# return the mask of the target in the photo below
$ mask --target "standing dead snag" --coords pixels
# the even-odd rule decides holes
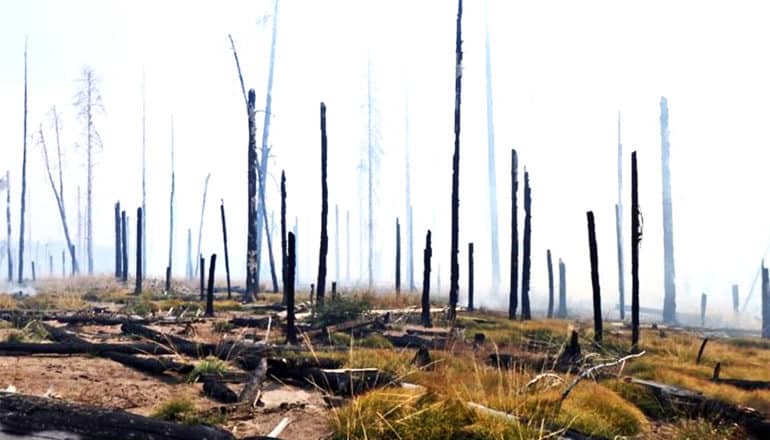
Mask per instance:
[[[736,284],[732,286],[732,292],[733,310],[736,315],[739,311],[739,286]]]
[[[121,240],[122,260],[121,258],[122,266],[122,282],[127,284],[128,278],[128,248],[127,227],[128,229],[127,221],[127,217],[124,209],[121,213]],[[73,266],[73,276],[75,272],[75,268]]]
[[[339,212],[338,205],[335,204],[335,280],[340,281],[340,248],[339,225]]]
[[[768,272],[763,263],[762,274],[762,337],[770,340],[770,279]]]
[[[468,244],[468,310],[473,312],[474,308],[474,245],[472,242]]]
[[[200,254],[199,260],[200,268],[199,272],[200,284],[200,301],[204,301],[204,297],[205,289],[204,291],[205,278],[204,274],[205,268],[205,261],[204,257]]]
[[[587,216],[588,231],[591,271],[591,276],[593,292],[594,333],[594,339],[597,343],[601,343],[602,339],[602,326],[601,303],[598,264],[598,255],[595,230],[594,215],[592,211],[588,211]]]
[[[231,299],[232,296],[231,291],[231,285],[229,263],[229,255],[227,238],[227,234],[225,213],[224,204],[223,200],[221,200],[220,210],[222,227],[223,233],[223,243],[225,259],[226,278],[227,286],[227,298]]]
[[[216,255],[215,253],[211,255],[209,266],[208,290],[207,291],[206,308],[205,317],[214,317],[214,310],[213,306],[214,294],[215,269],[216,261]],[[203,272],[203,267],[200,271]]]
[[[529,182],[529,175],[525,167],[524,176],[524,213],[525,211],[523,238],[522,273],[522,320],[531,320],[531,315],[529,292],[530,288],[531,256],[531,188]]]
[[[142,192],[142,202],[141,207],[144,215],[141,226],[142,248],[142,272],[146,274],[147,268],[147,253],[146,214],[146,111],[145,88],[145,75],[143,70],[142,75],[142,156],[142,180],[141,184]]]
[[[662,159],[663,212],[664,250],[664,289],[663,320],[667,323],[676,323],[676,293],[673,236],[672,203],[670,165],[670,154],[668,108],[666,98],[661,96],[660,107],[660,119]]]
[[[286,298],[287,316],[286,332],[287,344],[297,344],[297,337],[295,323],[295,263],[296,265],[295,235],[291,232],[288,233],[287,254],[286,261],[287,265],[286,270],[286,278],[283,286],[284,290],[284,297]]]
[[[174,134],[173,115],[171,121],[171,143],[170,147],[171,151],[171,185],[170,190],[169,221],[169,241],[168,264],[167,269],[168,273],[167,278],[167,292],[170,292],[170,282],[173,265],[173,248],[174,226],[174,204],[175,182],[174,159]]]
[[[255,111],[255,93],[254,89],[250,89],[248,93],[247,107],[248,119],[248,159],[247,163],[248,175],[248,194],[247,245],[247,268],[246,291],[243,297],[243,302],[251,302],[253,297],[257,295],[258,291],[257,270],[258,272],[257,237],[260,231],[256,229],[257,197],[257,155],[256,134]]]
[[[13,266],[11,246],[11,207],[10,173],[7,169],[5,183],[6,195],[6,200],[7,204],[6,209],[7,231],[6,251],[8,263],[7,264],[8,272],[7,281],[10,283],[13,279]]]
[[[399,295],[401,290],[401,240],[400,225],[398,217],[396,219],[396,251],[395,274],[395,283],[396,295]]]
[[[200,255],[201,244],[202,236],[202,230],[203,226],[204,216],[207,194],[208,186],[211,175],[212,174],[208,173],[205,180],[204,187],[202,202],[201,212],[199,226],[199,231],[197,245],[197,250],[196,254]],[[196,266],[195,272],[198,272],[198,268]],[[200,268],[201,273],[203,270],[203,268]]]
[[[121,235],[120,210],[120,202],[118,201],[115,205],[115,214],[114,212],[115,220],[115,275],[116,279],[121,279],[122,264]]]
[[[281,216],[280,220],[281,226],[281,250],[282,272],[282,278],[283,294],[282,303],[285,304],[287,303],[286,293],[287,273],[288,264],[287,259],[288,258],[287,251],[287,237],[286,212],[287,208],[286,203],[286,199],[287,193],[285,171],[282,170],[281,177]]]
[[[702,293],[701,298],[701,327],[705,327],[706,310],[707,304],[707,297],[706,293]]]
[[[140,206],[137,210],[137,244],[136,261],[135,294],[138,295],[142,293],[142,243],[143,233],[142,228],[143,214],[142,209]]]
[[[488,158],[487,164],[488,168],[488,182],[489,198],[490,220],[491,244],[492,280],[493,292],[497,292],[500,282],[499,254],[498,243],[497,186],[496,172],[493,104],[491,54],[489,32],[487,4],[485,0],[484,5],[485,47],[485,67],[486,89],[486,110]]]
[[[171,291],[171,278],[172,276],[171,271],[171,267],[167,265],[166,269],[165,278],[165,293],[170,295]]]
[[[451,231],[450,287],[448,319],[453,322],[456,317],[456,308],[459,290],[459,264],[458,260],[459,246],[459,183],[461,108],[462,62],[462,34],[461,30],[462,16],[462,0],[458,0],[458,9],[456,27],[456,54],[455,77],[455,102],[454,125],[454,144],[452,186]]]
[[[554,293],[554,279],[553,274],[552,259],[550,249],[547,249],[547,258],[548,280],[548,299],[547,318],[553,318]]]
[[[191,282],[193,278],[192,259],[191,249],[192,249],[191,233],[191,229],[188,227],[187,236],[187,248],[186,271],[186,279]]]
[[[616,219],[617,252],[618,258],[618,276],[619,298],[620,319],[625,320],[625,289],[624,264],[623,243],[622,232],[623,218],[622,211],[623,207],[622,202],[622,180],[623,172],[622,162],[623,152],[621,138],[621,121],[620,112],[618,112],[618,131],[617,135],[618,151],[617,161],[618,173],[618,200],[615,207]]]
[[[567,317],[566,292],[566,267],[564,262],[559,258],[559,306],[558,310],[557,317],[562,319]]]
[[[326,273],[327,269],[326,264],[328,249],[327,220],[328,216],[328,197],[327,174],[327,145],[326,122],[326,107],[323,101],[320,105],[321,133],[321,194],[322,198],[321,221],[318,273],[317,280],[317,301],[319,306],[323,304],[325,291]]]
[[[24,90],[23,143],[23,154],[21,178],[20,221],[19,246],[18,269],[18,283],[22,284],[23,280],[24,254],[24,233],[25,221],[26,193],[27,189],[26,184],[27,152],[27,115],[28,111],[27,82],[27,43],[25,39],[24,60]],[[10,239],[8,244],[10,247]]]
[[[424,327],[432,327],[430,309],[430,285],[431,263],[432,252],[431,243],[431,231],[428,229],[426,237],[426,246],[424,250],[424,268],[423,279],[422,300],[421,304],[422,308],[421,318],[421,322]]]
[[[640,336],[639,329],[639,245],[642,236],[642,232],[640,223],[641,215],[639,208],[638,189],[637,154],[635,150],[631,156],[631,254],[632,284],[632,350],[638,351],[639,337]]]

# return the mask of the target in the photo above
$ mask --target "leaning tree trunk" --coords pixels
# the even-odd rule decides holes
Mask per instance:
[[[287,344],[297,344],[297,337],[295,323],[295,274],[296,252],[295,234],[289,232],[287,243],[287,258],[286,278],[283,286],[284,290],[284,296],[286,299],[287,314],[286,331]]]
[[[554,296],[554,282],[552,260],[550,249],[547,249],[547,258],[548,280],[548,299],[547,318],[553,318]]]
[[[115,205],[115,214],[114,212],[115,220],[115,275],[116,279],[121,279],[122,263],[121,236],[120,207],[120,202],[118,201]]]
[[[249,133],[247,170],[248,168],[248,184],[247,255],[247,268],[246,290],[243,297],[243,302],[251,302],[253,297],[257,295],[259,287],[258,284],[258,266],[257,241],[260,230],[257,229],[257,163],[256,129],[255,118],[255,94],[254,89],[250,89],[248,93],[247,109],[248,111],[248,127]]]
[[[326,123],[326,105],[322,102],[320,106],[321,132],[321,194],[322,198],[321,221],[318,273],[317,280],[317,301],[319,306],[323,304],[325,291],[326,273],[327,272],[326,261],[328,250],[327,220],[328,216],[328,196],[327,173],[327,146]]]
[[[638,347],[640,334],[639,329],[639,247],[642,232],[640,223],[641,215],[639,207],[638,190],[637,153],[635,150],[631,156],[631,258],[632,280],[632,350],[637,351]]]
[[[522,320],[531,320],[531,314],[529,296],[531,264],[531,190],[529,183],[529,175],[525,168],[524,177],[525,182],[524,191],[524,209],[525,213],[523,239],[522,274]]]
[[[232,296],[231,291],[231,284],[229,262],[229,255],[227,238],[227,234],[225,213],[224,204],[223,200],[221,200],[220,211],[221,215],[221,219],[223,234],[223,243],[225,259],[226,278],[227,286],[227,298],[231,299]]]
[[[562,319],[567,317],[566,290],[566,267],[564,262],[559,258],[559,307],[557,317],[562,318]]]
[[[468,310],[473,312],[474,308],[474,245],[472,242],[468,244]]]
[[[209,265],[208,286],[207,293],[206,306],[205,317],[214,317],[214,310],[213,306],[214,294],[215,270],[216,262],[216,255],[215,253],[211,255]]]
[[[674,254],[673,237],[672,202],[670,166],[670,154],[668,112],[667,101],[666,97],[661,97],[660,106],[661,110],[660,119],[662,154],[663,218],[664,242],[664,294],[663,319],[665,323],[674,323],[676,319],[676,296]]]
[[[462,62],[462,34],[461,30],[462,14],[462,0],[458,0],[458,9],[456,25],[456,53],[455,76],[455,102],[454,125],[454,144],[452,186],[451,231],[450,274],[450,286],[448,319],[453,322],[456,318],[456,308],[459,290],[459,264],[458,260],[459,246],[459,183],[461,108]]]
[[[399,295],[401,290],[401,238],[400,225],[398,217],[396,219],[396,251],[395,274],[395,285],[396,295]]]
[[[286,213],[287,208],[286,203],[287,192],[285,172],[282,169],[281,178],[281,216],[280,220],[281,226],[281,242],[282,278],[283,294],[282,303],[287,305],[287,291],[286,287],[287,281],[288,257],[287,250],[287,236]]]
[[[426,245],[424,251],[424,267],[423,278],[422,299],[421,303],[422,309],[421,318],[421,322],[424,327],[432,327],[430,309],[430,286],[431,264],[432,251],[431,242],[431,231],[428,229],[426,237]]]
[[[508,315],[510,319],[515,319],[518,305],[518,224],[517,201],[518,183],[517,174],[518,163],[516,149],[511,149],[511,202],[511,252],[510,275],[509,306]]]
[[[137,210],[137,242],[136,263],[135,294],[139,296],[142,292],[142,278],[143,274],[142,269],[142,243],[143,233],[142,229],[143,219],[143,214],[142,209],[140,206]]]
[[[588,234],[589,244],[593,298],[594,330],[594,340],[598,343],[602,343],[602,322],[601,303],[599,277],[598,260],[598,255],[595,230],[594,215],[592,211],[587,211]]]
[[[25,40],[24,61],[24,95],[23,138],[23,155],[21,175],[22,176],[21,185],[20,214],[19,252],[18,263],[18,283],[22,284],[23,280],[24,256],[24,235],[25,221],[26,193],[27,189],[26,184],[27,152],[27,115],[28,111],[27,92],[27,45]]]

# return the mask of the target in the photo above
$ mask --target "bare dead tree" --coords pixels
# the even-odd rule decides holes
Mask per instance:
[[[705,327],[706,312],[707,306],[707,297],[706,293],[702,293],[701,298],[701,327]]]
[[[135,295],[140,295],[142,292],[142,282],[143,272],[142,259],[143,253],[142,251],[143,235],[142,227],[143,223],[143,214],[142,209],[140,206],[137,210],[137,243],[136,262],[135,291]]]
[[[595,230],[594,215],[592,211],[587,211],[587,219],[590,259],[593,294],[594,333],[594,339],[597,343],[601,343],[602,339],[602,325],[601,302],[598,265],[598,255]]]
[[[547,249],[547,259],[548,281],[548,299],[547,318],[553,318],[554,298],[554,281],[552,259],[550,249]]]
[[[192,248],[191,230],[192,229],[188,228],[187,233],[187,254],[186,273],[186,277],[188,281],[192,281],[193,277],[192,256],[191,250]]]
[[[431,231],[428,229],[426,236],[426,244],[423,257],[424,259],[424,263],[422,296],[421,307],[422,305],[421,322],[424,327],[432,327],[430,309],[430,286],[431,264],[432,251],[431,240]]]
[[[121,213],[121,244],[122,256],[121,260],[122,264],[122,282],[127,284],[128,276],[128,256],[127,219],[125,209]],[[74,267],[73,269],[73,275],[74,273]]]
[[[339,224],[339,206],[335,203],[335,280],[338,281],[340,280],[340,247]]]
[[[11,246],[11,236],[12,232],[11,217],[11,200],[10,177],[10,173],[7,169],[5,181],[6,199],[7,204],[6,207],[7,233],[6,248],[8,263],[7,261],[8,273],[7,279],[9,283],[13,281],[13,266]]]
[[[474,245],[472,242],[468,244],[468,310],[473,312],[474,308]]]
[[[296,252],[295,234],[288,232],[287,255],[287,261],[286,280],[283,287],[285,292],[287,311],[287,319],[286,330],[287,344],[297,344],[297,339],[295,323],[295,297],[294,293],[295,283],[295,274]]]
[[[171,165],[171,185],[170,189],[169,220],[169,241],[168,262],[167,266],[169,273],[173,272],[173,248],[174,226],[174,203],[175,187],[174,146],[174,120],[172,114],[171,121],[171,136],[170,143]],[[171,277],[169,274],[169,281]]]
[[[531,319],[531,314],[529,294],[530,287],[531,265],[531,188],[529,182],[529,175],[525,167],[524,174],[524,213],[525,211],[523,238],[522,273],[522,320],[527,320]]]
[[[631,259],[632,281],[632,350],[637,351],[638,347],[640,334],[639,329],[639,246],[642,236],[642,232],[640,223],[641,215],[639,207],[638,190],[637,157],[637,152],[633,151],[631,157]]]
[[[72,249],[72,239],[70,235],[66,214],[65,201],[64,197],[62,151],[60,141],[60,123],[58,114],[54,106],[51,112],[53,125],[56,137],[57,154],[58,182],[58,189],[54,179],[49,158],[47,145],[45,141],[42,124],[39,129],[39,137],[38,141],[42,148],[45,166],[51,187],[55,197],[68,249]],[[77,271],[78,263],[75,253],[70,254],[72,265]],[[117,209],[119,212],[119,203]]]
[[[327,174],[327,144],[326,121],[326,107],[323,101],[320,105],[321,133],[321,194],[322,198],[321,221],[318,273],[317,282],[317,301],[319,305],[323,305],[325,291],[326,273],[327,272],[326,261],[328,250],[327,217],[328,219],[328,197]]]
[[[350,212],[348,209],[346,212],[346,279],[349,284],[351,280],[350,275],[350,264],[351,260],[350,247]]]
[[[147,215],[146,206],[146,121],[145,74],[143,70],[142,75],[142,120],[141,118],[142,131],[142,206],[141,204],[143,214],[141,227],[142,233],[142,272],[146,273],[147,260],[146,247],[147,249],[146,240],[146,219]]]
[[[75,97],[74,104],[78,110],[77,115],[85,124],[86,145],[87,153],[87,174],[86,209],[86,246],[88,261],[88,273],[93,275],[93,220],[92,216],[93,210],[93,190],[94,148],[102,146],[101,138],[94,124],[94,118],[97,113],[104,110],[101,93],[98,86],[98,81],[94,72],[90,67],[84,67],[81,76],[78,80],[79,87]]]
[[[454,144],[452,186],[451,225],[450,279],[450,288],[448,318],[453,323],[456,317],[456,308],[459,290],[459,264],[458,260],[459,246],[459,185],[461,106],[462,66],[462,34],[461,30],[462,16],[462,0],[458,0],[458,10],[456,24],[456,40],[455,89],[454,132]]]
[[[491,56],[488,17],[488,8],[487,1],[485,0],[484,5],[485,49],[486,106],[488,159],[488,186],[490,218],[492,277],[493,291],[496,292],[500,283],[500,271],[499,264],[497,198],[497,185],[496,172],[494,124],[493,106],[492,77]]]
[[[25,218],[26,196],[27,187],[26,184],[27,146],[27,123],[28,103],[27,90],[28,86],[27,75],[27,43],[25,39],[24,62],[24,110],[23,121],[23,155],[21,177],[20,222],[18,269],[18,282],[20,285],[23,281],[24,255],[24,238]]]
[[[559,307],[557,317],[562,318],[567,318],[566,289],[566,267],[564,262],[559,258]]]
[[[617,135],[618,151],[617,161],[618,173],[618,200],[615,207],[616,213],[616,228],[617,244],[618,266],[619,307],[621,320],[625,320],[625,293],[624,260],[623,246],[622,227],[623,223],[622,184],[623,169],[622,164],[623,150],[621,140],[621,115],[618,111],[618,131]]]
[[[401,236],[400,225],[398,217],[396,219],[396,250],[395,273],[395,283],[396,295],[399,295],[401,290]]]
[[[229,262],[229,255],[228,248],[227,233],[224,203],[221,199],[220,211],[221,215],[221,219],[223,234],[223,243],[225,259],[226,276],[227,286],[227,298],[231,300],[231,284]]]
[[[120,209],[120,203],[119,201],[115,203],[114,211],[115,231],[115,278],[119,280],[122,278],[122,260],[121,237]]]
[[[208,185],[210,178],[211,174],[209,173],[206,177],[204,185],[204,189],[203,194],[201,212],[199,226],[199,231],[197,245],[197,250],[196,254],[200,255],[201,242],[205,208],[207,195]],[[196,265],[195,271],[197,274],[199,269]],[[200,269],[201,271],[204,269]]]
[[[673,224],[670,164],[669,119],[667,101],[666,97],[661,97],[660,108],[661,151],[663,199],[664,261],[664,291],[663,318],[665,323],[676,323],[676,292],[673,235]]]
[[[282,267],[282,276],[283,296],[282,303],[287,305],[287,288],[286,290],[288,263],[287,235],[286,213],[287,207],[286,202],[287,192],[285,171],[282,170],[281,177],[281,216],[280,220],[281,226],[281,245]]]
[[[510,275],[509,306],[508,315],[509,319],[515,319],[518,305],[518,209],[517,204],[518,182],[517,173],[518,163],[516,150],[512,148],[511,153],[511,218],[511,252]]]
[[[215,272],[216,262],[216,253],[211,255],[209,264],[208,287],[207,292],[206,307],[205,316],[210,317],[214,317],[214,310],[213,306],[214,292]]]

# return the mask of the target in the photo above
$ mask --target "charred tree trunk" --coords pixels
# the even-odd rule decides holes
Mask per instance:
[[[287,265],[286,270],[286,278],[284,284],[284,297],[286,298],[287,316],[286,332],[287,344],[297,345],[297,337],[295,323],[295,265],[296,261],[295,236],[292,232],[288,232],[287,254],[286,261]]]
[[[317,302],[319,306],[323,304],[325,291],[326,273],[327,272],[326,261],[328,250],[327,220],[328,216],[328,197],[327,174],[327,146],[326,123],[326,105],[322,102],[320,106],[321,132],[321,196],[322,200],[321,219],[320,244],[319,249],[319,261],[317,281]]]
[[[455,77],[455,102],[454,125],[454,143],[452,187],[451,230],[450,275],[450,286],[448,319],[454,323],[456,316],[456,308],[459,290],[459,264],[458,260],[459,246],[459,186],[461,107],[462,65],[462,34],[461,30],[462,16],[462,0],[458,0],[458,11],[456,25],[456,54]]]
[[[396,246],[395,279],[395,283],[396,295],[399,295],[401,290],[401,240],[400,225],[398,217],[396,220]]]
[[[529,175],[525,168],[524,175],[525,184],[524,189],[524,207],[525,217],[524,221],[523,242],[522,269],[522,320],[531,320],[531,314],[529,296],[531,264],[531,189],[529,183]]]
[[[78,270],[77,266],[75,265],[71,265],[71,276],[73,276],[74,277]],[[75,247],[76,246],[72,245],[70,247],[70,252],[71,254],[75,254]],[[127,264],[124,259],[124,268],[126,264]],[[124,276],[126,276],[125,273]]]
[[[739,286],[736,284],[732,286],[732,293],[733,309],[736,314],[739,312]]]
[[[515,319],[518,305],[518,217],[517,200],[518,184],[517,173],[518,163],[516,149],[511,149],[511,199],[512,203],[511,208],[511,252],[510,275],[509,304],[509,309],[508,313],[509,319]]]
[[[227,288],[227,298],[230,299],[232,298],[231,289],[231,285],[229,263],[229,255],[227,237],[227,233],[225,213],[224,204],[223,200],[221,200],[220,210],[222,226],[223,234],[223,242],[225,261],[226,276]]]
[[[472,242],[468,244],[468,310],[473,312],[474,308],[474,245]]]
[[[127,283],[128,279],[128,250],[127,227],[127,220],[125,211],[123,210],[121,213],[121,240],[122,260],[121,258],[122,266],[122,279],[123,283]]]
[[[208,286],[206,304],[206,308],[205,317],[214,317],[214,309],[213,305],[214,299],[215,268],[216,262],[216,254],[211,254],[209,265]]]
[[[705,327],[706,312],[707,304],[707,297],[706,293],[702,293],[701,298],[701,327]]]
[[[26,183],[27,153],[27,115],[28,111],[27,82],[27,44],[25,40],[24,61],[24,99],[23,132],[23,155],[21,175],[21,188],[20,211],[19,255],[17,264],[18,266],[18,283],[23,284],[24,250],[24,235],[25,221],[26,195],[27,190]],[[8,244],[10,245],[10,240]]]
[[[566,267],[564,262],[559,258],[559,307],[557,317],[563,319],[567,317],[566,290]]]
[[[281,226],[281,250],[282,272],[282,278],[283,294],[282,303],[287,305],[287,288],[286,290],[288,264],[287,234],[286,214],[287,208],[286,201],[287,193],[285,172],[282,170],[281,177],[281,216],[280,220]]]
[[[768,269],[763,267],[762,272],[762,338],[770,339],[770,277],[768,274]]]
[[[424,251],[424,268],[423,277],[422,298],[421,307],[422,305],[421,322],[424,327],[432,327],[430,309],[430,286],[431,264],[432,251],[431,242],[431,231],[428,229],[426,237],[426,245]]]
[[[340,280],[340,248],[339,225],[339,212],[338,205],[335,205],[335,280],[338,281]]]
[[[139,296],[142,292],[142,279],[143,275],[142,268],[142,243],[143,233],[142,229],[143,219],[143,214],[142,209],[140,206],[137,210],[137,242],[136,263],[135,294]]]
[[[268,249],[268,253],[270,270],[271,279],[273,287],[273,293],[278,293],[279,291],[273,251],[272,244],[272,229],[269,228],[267,222],[264,223],[265,227],[266,239]],[[260,205],[265,205],[263,198]],[[273,213],[271,210],[271,221],[273,218]]]
[[[247,237],[247,270],[246,291],[243,297],[243,302],[251,302],[258,292],[258,264],[257,243],[260,230],[257,229],[257,156],[255,110],[255,94],[254,89],[250,89],[248,93],[248,98],[247,105],[249,138],[248,147],[248,160],[247,164],[248,172],[248,211],[247,228],[248,232]]]
[[[594,340],[598,343],[602,343],[602,320],[601,303],[599,279],[598,256],[594,219],[594,215],[592,211],[588,211],[587,215],[588,233],[591,269],[591,275],[593,294],[594,333]]]
[[[642,234],[640,222],[641,213],[639,208],[638,189],[637,156],[636,150],[631,154],[631,259],[632,281],[632,350],[637,351],[639,342],[639,257],[639,246]]]
[[[165,292],[168,294],[172,293],[171,292],[171,267],[167,265],[166,269],[165,278]]]
[[[550,249],[547,249],[547,258],[548,280],[548,299],[547,318],[553,318],[554,298],[554,282],[552,260]]]
[[[660,118],[662,156],[663,213],[664,245],[664,290],[663,319],[665,323],[676,323],[676,296],[674,254],[673,237],[672,203],[670,165],[669,123],[667,101],[666,97],[661,97],[660,106],[661,111]]]
[[[200,271],[199,269],[200,287],[200,301],[204,301],[205,289],[205,278],[204,274],[205,268],[205,260],[203,256],[201,255],[199,259]]]
[[[34,259],[32,262],[31,260],[31,265],[32,281],[35,282],[36,280],[35,262]]]
[[[122,279],[122,261],[121,238],[121,227],[120,206],[120,202],[116,202],[115,207],[115,274],[116,279]]]

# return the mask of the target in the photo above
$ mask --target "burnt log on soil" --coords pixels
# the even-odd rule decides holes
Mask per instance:
[[[207,380],[203,382],[203,391],[206,396],[218,402],[228,404],[238,402],[238,395],[223,383],[216,380]]]
[[[156,344],[144,343],[119,344],[105,343],[44,343],[4,342],[0,344],[0,356],[14,356],[40,354],[59,354],[63,355],[82,354],[98,354],[106,352],[112,352],[130,354],[173,354],[171,351]]]
[[[318,387],[336,395],[345,396],[357,395],[365,391],[395,383],[395,378],[388,373],[373,368],[355,369],[326,369],[314,367],[296,367],[278,360],[272,360],[269,363],[268,374],[282,381],[301,386],[309,386]]]
[[[637,379],[629,379],[632,384],[644,387],[651,391],[664,406],[693,417],[701,417],[726,421],[739,424],[745,428],[749,433],[757,438],[770,438],[770,420],[753,409],[734,405],[714,399],[709,398],[699,393],[666,384]]]
[[[235,317],[229,320],[229,324],[238,327],[256,328],[265,329],[267,328],[268,324],[272,319],[268,317],[257,318]]]
[[[241,402],[246,402],[255,406],[259,401],[263,384],[267,377],[268,369],[267,358],[261,358],[259,363],[249,376],[248,380],[238,396],[237,395],[237,400]]]
[[[230,440],[234,438],[229,432],[212,426],[179,424],[146,417],[121,411],[33,396],[0,392],[0,429],[5,433],[30,436],[43,431],[56,431],[71,434],[77,434],[89,439],[175,440],[197,439],[218,440]]]
[[[389,340],[394,347],[403,348],[419,348],[423,347],[429,349],[438,349],[442,344],[438,341],[421,337],[416,335],[408,334],[402,335],[382,335]]]

